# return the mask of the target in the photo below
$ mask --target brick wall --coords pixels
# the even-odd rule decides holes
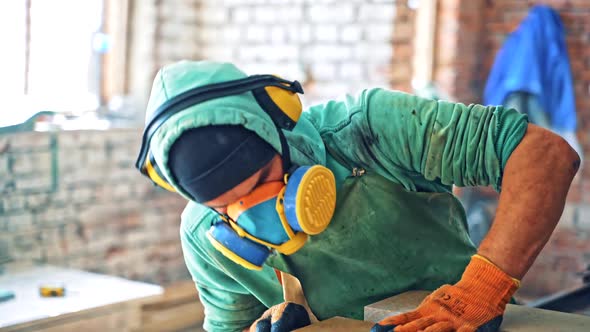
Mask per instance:
[[[164,283],[188,277],[183,263],[178,236],[179,214],[184,204],[182,199],[153,187],[134,170],[133,165],[139,142],[140,130],[113,130],[104,132],[84,131],[21,134],[0,137],[0,242],[8,243],[9,253],[15,260],[49,263],[118,275],[135,279]],[[128,78],[124,89],[141,104],[146,103],[154,74],[162,65],[182,59],[210,59],[235,62],[249,73],[274,73],[303,82],[307,91],[303,101],[307,104],[377,85],[409,90],[412,50],[413,12],[404,1],[384,0],[361,1],[309,0],[158,0],[154,1],[132,1]]]
[[[131,77],[132,85],[145,87],[145,72],[153,76],[159,66],[182,59],[209,59],[234,62],[250,74],[261,73],[275,73],[290,79],[296,79],[304,83],[306,90],[304,103],[309,104],[372,86],[388,86],[410,90],[413,25],[414,11],[408,8],[406,1],[382,0],[363,1],[357,0],[336,1],[296,0],[235,0],[231,1],[197,0],[168,0],[137,3],[134,16],[139,27],[133,38],[138,44],[149,45],[156,51],[152,54],[138,55]],[[150,17],[155,21],[148,21],[145,17]]]
[[[581,283],[580,272],[590,264],[590,191],[590,165],[587,161],[590,145],[590,41],[590,2],[586,0],[554,0],[542,1],[508,0],[440,0],[439,5],[436,64],[434,72],[438,85],[455,99],[466,103],[481,102],[483,87],[497,51],[501,46],[506,35],[515,29],[526,15],[531,6],[542,3],[550,5],[559,12],[567,32],[567,45],[573,73],[578,116],[578,137],[586,154],[586,161],[575,180],[568,196],[568,202],[560,222],[554,234],[525,279],[520,294],[526,297],[535,297],[549,294],[570,287],[575,287]]]
[[[185,203],[181,198],[154,187],[133,168],[141,134],[138,129],[101,131],[66,131],[54,133],[23,133],[0,137],[0,241],[14,260],[20,262],[45,263],[117,275],[133,279],[165,284],[188,277],[179,245],[179,215]]]
[[[475,75],[481,68],[481,38],[483,31],[484,0],[438,0],[438,6],[433,77],[438,86],[449,96],[454,100],[462,102],[466,104],[480,102],[481,89],[482,85],[480,76]]]

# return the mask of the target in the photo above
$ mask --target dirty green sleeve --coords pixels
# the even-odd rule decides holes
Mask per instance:
[[[205,309],[204,329],[210,332],[225,331],[241,331],[259,317],[266,308],[262,303],[226,272],[222,266],[214,261],[215,257],[207,253],[206,243],[202,233],[191,227],[181,227],[181,241],[185,263],[196,285],[200,300]],[[183,219],[195,216],[183,213]]]
[[[464,186],[484,186],[491,185],[500,190],[503,169],[510,155],[525,134],[527,126],[526,116],[514,110],[498,106],[471,105],[426,99],[401,92],[377,88],[362,91],[359,95],[348,95],[344,98],[312,107],[305,113],[320,133],[328,151],[336,154],[352,167],[362,167],[375,172],[412,191],[449,191],[451,185]]]
[[[443,101],[435,101],[400,92],[379,89],[365,91],[367,119],[374,143],[375,155],[385,159],[410,171],[421,173],[427,181],[439,181],[445,185],[453,184],[459,186],[492,185],[500,191],[503,170],[510,155],[525,134],[527,126],[527,117],[513,109],[507,109],[501,106],[468,105]]]

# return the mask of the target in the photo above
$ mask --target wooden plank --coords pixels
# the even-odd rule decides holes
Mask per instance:
[[[162,310],[171,307],[188,303],[200,303],[197,291],[193,282],[191,281],[182,281],[166,287],[163,294],[146,302],[142,306],[142,311]]]
[[[161,294],[163,289],[159,286],[128,280],[121,278],[71,269],[49,266],[9,266],[5,275],[0,276],[0,286],[15,292],[15,298],[5,302],[0,303],[0,328],[6,328],[23,329],[27,326],[42,326],[56,325],[76,320],[85,319],[93,315],[106,315],[131,305],[138,305],[136,301],[146,300],[153,296]],[[64,297],[49,298],[39,297],[38,285],[52,281],[66,285],[66,293]]]
[[[133,308],[128,303],[118,303],[97,308],[89,309],[78,312],[58,315],[54,317],[32,321],[1,328],[0,331],[5,332],[27,332],[38,331],[46,332],[69,331],[78,332],[81,330],[92,331],[98,326],[109,328],[113,330],[127,330],[128,325],[127,315]]]
[[[357,320],[341,317],[334,317],[329,319],[319,322],[303,328],[294,330],[300,332],[339,332],[343,331],[352,332],[367,332],[375,324],[370,322]]]
[[[189,327],[202,325],[204,319],[204,315],[202,307],[199,302],[195,300],[193,303],[181,305],[158,311],[155,311],[148,314],[144,313],[142,316],[142,326],[137,330],[140,331],[148,332],[165,331],[175,331],[188,328]]]
[[[166,287],[162,295],[144,303],[141,307],[141,325],[136,331],[154,332],[157,331],[173,331],[180,330],[195,326],[201,326],[204,319],[204,309],[199,300],[195,286],[192,281],[182,281]]]
[[[518,305],[509,304],[505,313],[503,322],[500,331],[509,332],[560,332],[564,331],[573,332],[582,331],[586,332],[590,331],[590,317],[586,316],[539,309]],[[410,291],[384,300],[365,307],[364,316],[365,320],[369,321],[376,322],[388,316],[409,311],[417,307],[421,302],[429,293],[425,291]]]

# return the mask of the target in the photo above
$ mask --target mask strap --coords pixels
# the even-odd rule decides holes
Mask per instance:
[[[283,132],[274,119],[273,118],[273,123],[278,134],[281,146],[282,153],[281,157],[283,170],[284,173],[289,173],[292,169],[294,165],[292,165],[290,155],[290,151],[288,143],[286,138]]]

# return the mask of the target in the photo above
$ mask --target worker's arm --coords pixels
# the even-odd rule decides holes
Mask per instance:
[[[526,116],[514,110],[498,106],[467,105],[443,101],[430,100],[401,92],[381,89],[369,89],[356,96],[349,96],[344,100],[310,108],[311,119],[319,130],[326,145],[350,164],[365,168],[369,172],[374,172],[402,185],[408,190],[438,192],[450,189],[451,185],[462,186],[492,186],[499,191],[502,183],[502,173],[508,158],[525,134],[527,126]]]
[[[212,332],[230,331],[239,332],[249,325],[267,309],[264,304],[233,278],[232,274],[239,273],[247,274],[256,272],[261,274],[265,271],[253,271],[245,269],[236,264],[227,266],[222,266],[221,262],[224,258],[222,254],[214,249],[206,237],[206,232],[202,231],[201,227],[207,228],[211,224],[214,217],[209,209],[195,203],[189,203],[183,213],[180,235],[181,244],[184,258],[187,268],[194,280],[200,301],[204,307],[205,315],[203,326],[205,330]],[[271,290],[275,287],[280,289],[273,271],[267,271],[274,275],[263,286]]]
[[[466,268],[460,281],[454,285],[444,285],[429,295],[416,310],[384,319],[373,327],[373,332],[390,331],[403,332],[418,331],[427,328],[443,331],[466,331],[485,330],[496,331],[500,326],[506,305],[519,286],[519,279],[523,277],[549,238],[562,213],[569,186],[580,164],[580,159],[576,153],[561,137],[534,125],[528,125],[525,135],[510,155],[503,170],[502,190],[495,220],[490,231],[482,243],[478,251]]]
[[[563,138],[535,125],[527,125],[526,116],[513,109],[496,106],[470,105],[425,99],[404,93],[373,88],[354,98],[350,97],[340,102],[329,103],[314,113],[314,119],[327,141],[344,142],[355,139],[354,144],[332,144],[337,147],[343,146],[340,153],[346,157],[365,163],[369,171],[376,171],[412,190],[418,190],[416,183],[421,177],[433,183],[461,186],[492,186],[501,192],[497,217],[487,238],[482,244],[479,253],[513,277],[520,279],[548,239],[561,214],[568,189],[579,164],[579,157]]]
[[[509,275],[519,280],[523,277],[549,238],[562,213],[566,196],[572,180],[580,164],[580,159],[574,150],[560,137],[545,129],[529,124],[525,136],[509,157],[503,173],[502,188],[495,219],[489,232],[481,244],[478,253],[487,258]]]
[[[382,161],[391,161],[407,170],[415,171],[428,180],[437,180],[446,185],[454,184],[460,186],[491,185],[502,192],[501,206],[493,230],[466,268],[460,281],[453,285],[444,285],[429,295],[415,311],[387,318],[374,327],[373,331],[391,331],[394,327],[397,332],[419,331],[424,329],[474,331],[481,329],[498,330],[506,305],[519,286],[519,281],[549,237],[561,214],[568,188],[579,163],[577,155],[560,137],[537,127],[527,125],[525,117],[514,110],[496,106],[468,105],[428,101],[415,97],[377,91],[371,99],[369,117],[373,139],[370,143],[377,142],[378,150],[388,154]],[[387,117],[393,117],[392,121],[382,121]],[[394,110],[388,114],[387,106]]]

